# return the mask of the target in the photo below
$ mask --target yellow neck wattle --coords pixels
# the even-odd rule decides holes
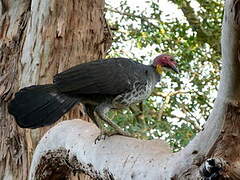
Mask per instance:
[[[163,67],[161,65],[157,65],[156,67],[156,71],[160,74],[164,73],[163,72]]]

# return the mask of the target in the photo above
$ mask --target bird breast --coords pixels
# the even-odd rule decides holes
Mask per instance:
[[[153,90],[155,86],[156,83],[150,82],[148,81],[147,83],[143,84],[139,83],[141,82],[136,82],[134,83],[132,91],[130,91],[123,93],[119,95],[115,98],[114,97],[113,103],[116,109],[117,108],[122,108],[130,105],[136,103],[140,102],[148,98]]]

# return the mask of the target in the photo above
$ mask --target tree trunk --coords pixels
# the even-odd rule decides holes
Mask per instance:
[[[67,1],[61,0],[46,0],[42,1],[36,0],[2,0],[0,3],[0,12],[1,16],[0,23],[0,98],[1,96],[0,112],[0,179],[27,179],[33,152],[39,140],[50,127],[33,130],[24,130],[17,127],[12,117],[7,113],[7,104],[17,90],[23,87],[35,84],[46,84],[52,82],[52,79],[55,74],[77,64],[101,58],[105,55],[107,35],[105,29],[106,24],[103,14],[104,0],[83,0],[79,1],[71,0]],[[61,119],[81,118],[88,120],[82,111],[79,105]]]
[[[106,139],[95,144],[94,140],[99,133],[98,129],[89,123],[75,120],[62,122],[62,123],[48,131],[39,143],[34,154],[30,172],[30,179],[45,179],[52,176],[62,168],[62,175],[66,177],[71,171],[78,172],[84,172],[93,178],[98,179],[149,179],[153,180],[166,179],[210,179],[240,179],[240,155],[239,151],[240,147],[240,65],[240,4],[240,0],[227,0],[225,4],[222,35],[222,56],[223,62],[220,85],[218,95],[214,105],[214,108],[203,130],[182,150],[176,153],[170,153],[168,146],[164,143],[160,141],[147,141],[118,136],[114,136]],[[61,132],[70,132],[64,137]]]

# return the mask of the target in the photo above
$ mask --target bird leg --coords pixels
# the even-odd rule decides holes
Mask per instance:
[[[108,133],[104,128],[104,125],[102,125],[101,121],[95,113],[90,111],[90,114],[88,110],[88,114],[91,119],[94,123],[100,130],[100,135],[96,137],[98,138],[95,139],[95,145],[96,143],[96,142],[102,140],[100,139],[105,139],[107,134],[109,135],[109,131]]]
[[[99,134],[95,140],[95,145],[97,142],[98,141],[99,141],[103,139],[103,140],[107,139],[105,138],[108,137],[119,134],[119,133],[115,131],[111,131],[107,130],[101,126],[100,129],[100,136]]]
[[[88,104],[84,104],[83,108],[84,107],[85,114],[86,112],[87,114],[95,125],[99,128],[101,129],[102,124],[101,123],[97,118],[97,117],[94,112],[94,111],[96,107],[95,105]]]
[[[100,130],[100,134],[95,140],[95,145],[96,143],[96,142],[106,138],[106,136],[111,136],[117,133],[115,132],[113,132],[105,130],[103,125],[102,124],[100,119],[96,113],[94,113],[95,108],[96,106],[89,104],[85,104],[84,106],[84,110],[88,115],[94,123]]]
[[[127,132],[126,132],[123,130],[115,123],[109,119],[108,118],[106,115],[106,113],[112,108],[108,106],[110,105],[104,104],[100,104],[102,105],[97,106],[95,110],[96,113],[98,117],[106,123],[113,128],[114,128],[115,131],[107,131],[102,128],[104,127],[100,128],[101,133],[100,134],[97,138],[96,140],[98,140],[102,139],[103,136],[104,140],[106,136],[118,135],[129,136],[127,137],[132,137],[134,136]]]

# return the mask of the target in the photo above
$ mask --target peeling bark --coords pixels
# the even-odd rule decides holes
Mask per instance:
[[[209,152],[209,157],[220,158],[223,162],[224,160],[223,166],[221,172],[224,177],[231,177],[235,179],[240,179],[240,154],[239,150],[240,148],[240,144],[237,142],[240,142],[240,106],[239,102],[234,102],[227,104],[227,108],[224,119],[224,125],[218,138],[212,148]]]
[[[31,161],[27,159],[27,154],[25,150],[26,146],[24,136],[24,132],[18,129],[10,116],[7,112],[7,102],[15,91],[18,89],[19,85],[17,78],[19,75],[18,67],[20,59],[19,53],[21,54],[23,43],[25,36],[25,31],[26,27],[29,17],[30,1],[21,0],[19,1],[1,1],[1,12],[2,14],[0,24],[0,44],[1,48],[0,53],[0,138],[0,179],[15,179],[18,177],[27,177],[28,171],[29,166]],[[10,6],[14,6],[14,8],[10,8]]]
[[[50,127],[33,130],[25,130],[18,128],[12,118],[7,112],[7,106],[8,102],[16,91],[20,88],[34,84],[45,84],[51,82],[54,75],[77,64],[101,58],[105,55],[106,49],[108,47],[106,42],[109,38],[109,33],[106,29],[106,24],[103,14],[104,0],[87,0],[77,1],[71,0],[67,1],[61,0],[46,0],[42,1],[36,0],[1,0],[0,5],[0,88],[0,179],[27,179],[33,152],[38,142],[42,136]],[[70,112],[65,115],[62,119],[80,118],[89,120],[82,111],[81,106],[77,106]]]
[[[104,171],[102,176],[97,170],[94,169],[92,164],[91,163],[87,164],[83,164],[79,162],[76,156],[71,157],[70,152],[65,150],[65,149],[60,148],[53,151],[48,151],[41,159],[39,164],[38,165],[36,173],[37,174],[36,179],[44,179],[42,180],[50,179],[48,180],[57,179],[66,179],[70,178],[72,173],[73,173],[74,176],[77,172],[88,174],[91,178],[102,180],[103,179],[113,179],[112,173],[111,175],[106,168]],[[56,163],[58,166],[58,168],[56,168]]]
[[[80,169],[73,169],[83,171],[93,178],[114,179],[177,179],[209,179],[213,178],[218,179],[240,179],[240,164],[239,160],[240,156],[239,149],[240,125],[239,120],[240,104],[240,43],[240,0],[229,0],[225,2],[222,36],[222,52],[223,62],[220,85],[217,98],[215,102],[214,107],[204,128],[184,149],[176,153],[170,153],[167,146],[159,140],[156,142],[139,140],[135,139],[117,136],[108,138],[104,141],[94,144],[94,140],[98,134],[98,130],[91,125],[80,121],[72,121],[64,122],[48,131],[38,145],[33,158],[31,169],[31,179],[41,176],[38,170],[41,163],[48,153],[55,153],[60,149],[66,153],[62,156],[65,160],[74,157]],[[106,168],[111,177],[104,177],[104,171]],[[63,138],[61,134],[68,131],[68,135]],[[82,165],[91,165],[84,169]],[[72,167],[72,162],[68,161],[70,165],[68,166]],[[50,171],[46,169],[40,173]]]

